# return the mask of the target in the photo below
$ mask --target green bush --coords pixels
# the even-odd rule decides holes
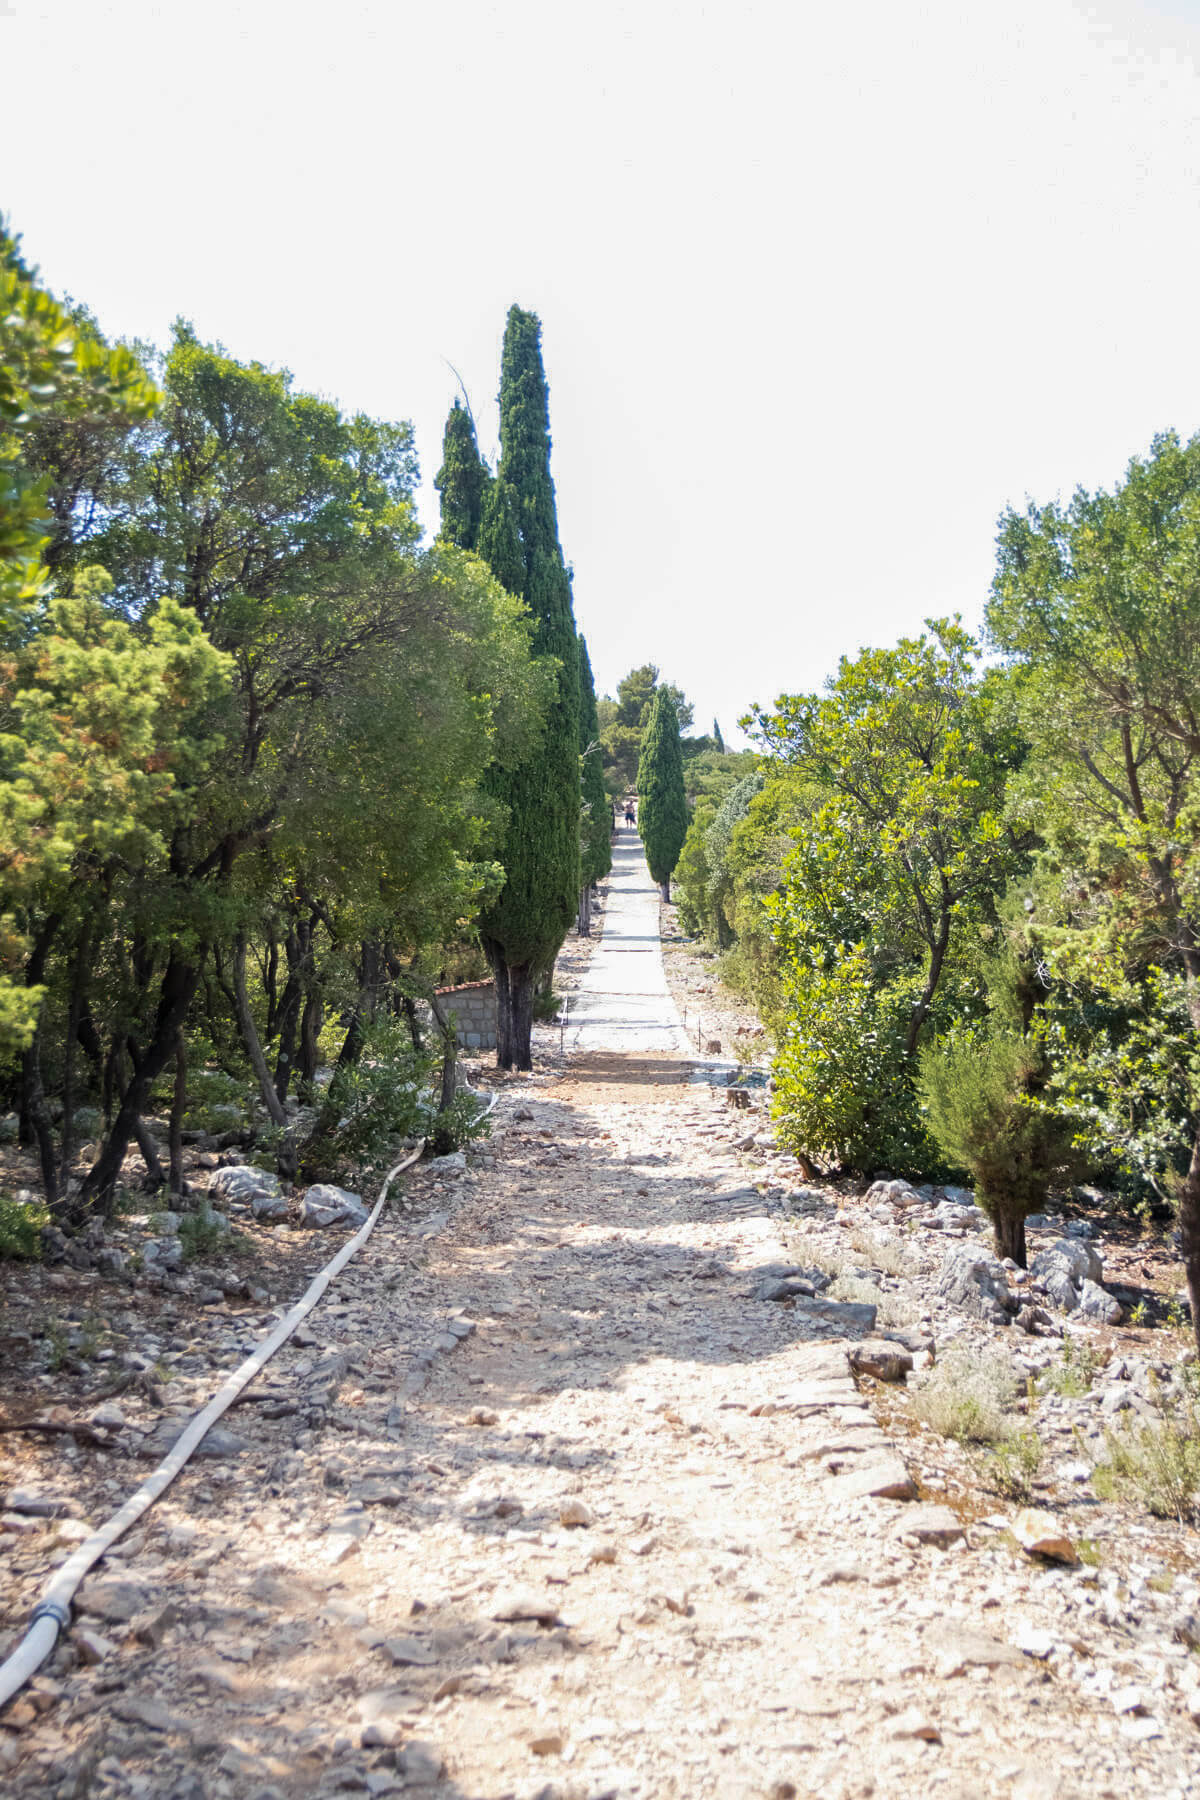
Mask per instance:
[[[40,1232],[49,1221],[50,1215],[45,1207],[37,1203],[20,1201],[0,1193],[0,1259],[39,1260],[41,1253]]]
[[[399,1139],[426,1134],[432,1110],[427,1086],[434,1062],[429,1054],[414,1049],[406,1021],[390,1015],[379,1017],[369,1026],[358,1064],[335,1071],[327,1096],[328,1105],[336,1111],[338,1122],[333,1142],[335,1153],[369,1168],[383,1163]]]
[[[961,1024],[921,1054],[919,1088],[927,1111],[930,1130],[949,1161],[969,1171],[979,1204],[991,1220],[998,1254],[1026,1263],[1024,1218],[1043,1209],[1052,1186],[1075,1180],[1082,1164],[1072,1145],[1072,1124],[1038,1096],[1042,1052],[1035,1033],[1027,1036],[992,1018],[978,1026]]]
[[[491,1126],[490,1113],[483,1111],[478,1100],[471,1094],[459,1091],[450,1105],[437,1114],[430,1137],[430,1146],[435,1156],[450,1154],[490,1134]]]

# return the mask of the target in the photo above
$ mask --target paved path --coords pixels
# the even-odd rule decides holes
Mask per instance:
[[[687,1055],[688,1046],[675,1004],[668,990],[662,960],[659,927],[659,890],[650,875],[639,836],[633,828],[621,828],[614,850],[603,936],[570,1009],[565,1045],[574,1054],[596,1051],[653,1052]]]

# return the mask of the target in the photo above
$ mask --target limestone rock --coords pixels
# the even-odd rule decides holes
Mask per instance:
[[[1012,1533],[1027,1554],[1074,1565],[1079,1561],[1073,1543],[1052,1515],[1039,1509],[1023,1509],[1016,1514],[1011,1523]]]
[[[342,1224],[352,1224],[357,1227],[365,1223],[370,1213],[359,1195],[331,1184],[317,1183],[308,1189],[301,1203],[300,1216],[303,1224],[315,1227],[325,1227]]]
[[[509,1592],[499,1597],[490,1615],[495,1620],[501,1622],[533,1621],[546,1626],[562,1624],[555,1601],[527,1590]]]
[[[867,1339],[852,1346],[849,1352],[850,1367],[857,1373],[869,1375],[883,1382],[900,1382],[913,1367],[913,1357],[909,1350],[896,1343],[880,1339]]]
[[[896,1453],[889,1452],[862,1458],[856,1466],[830,1479],[824,1490],[831,1508],[852,1500],[870,1497],[910,1499],[916,1495],[916,1487],[902,1459]]]
[[[941,1504],[926,1502],[906,1507],[893,1528],[895,1533],[906,1538],[915,1538],[917,1542],[944,1549],[963,1539],[965,1535],[962,1523],[950,1508]]]
[[[230,1202],[252,1203],[256,1194],[277,1195],[280,1191],[279,1179],[272,1173],[242,1163],[218,1169],[210,1176],[208,1188],[209,1199]]]
[[[1119,1324],[1124,1316],[1124,1310],[1119,1301],[1101,1285],[1089,1279],[1085,1279],[1080,1286],[1078,1310],[1084,1316],[1111,1325]]]
[[[1003,1266],[995,1257],[974,1244],[960,1244],[946,1255],[938,1282],[938,1291],[944,1299],[968,1312],[991,1322],[1005,1323],[1015,1306]]]
[[[287,1198],[282,1192],[260,1191],[253,1194],[250,1201],[252,1214],[255,1219],[265,1223],[276,1223],[286,1221],[289,1213],[289,1203]]]

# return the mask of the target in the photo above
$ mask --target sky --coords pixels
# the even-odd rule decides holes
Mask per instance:
[[[50,287],[89,303],[107,334],[164,342],[177,315],[240,357],[288,367],[300,386],[381,417],[412,419],[422,463],[421,518],[435,532],[442,423],[462,375],[487,453],[496,453],[500,339],[513,301],[542,318],[561,537],[600,691],[649,660],[694,700],[698,730],[715,714],[727,736],[750,703],[816,687],[861,646],[893,642],[933,614],[981,621],[1002,510],[1113,483],[1160,429],[1200,430],[1200,0],[1021,0],[762,4],[762,0],[504,0],[344,0],[340,2],[0,0],[0,203]]]

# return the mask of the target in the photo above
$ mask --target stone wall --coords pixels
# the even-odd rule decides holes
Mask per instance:
[[[463,1050],[490,1050],[496,1048],[497,1040],[496,1000],[494,984],[490,979],[437,990],[439,1001],[446,1016],[454,1015],[457,1043]]]

